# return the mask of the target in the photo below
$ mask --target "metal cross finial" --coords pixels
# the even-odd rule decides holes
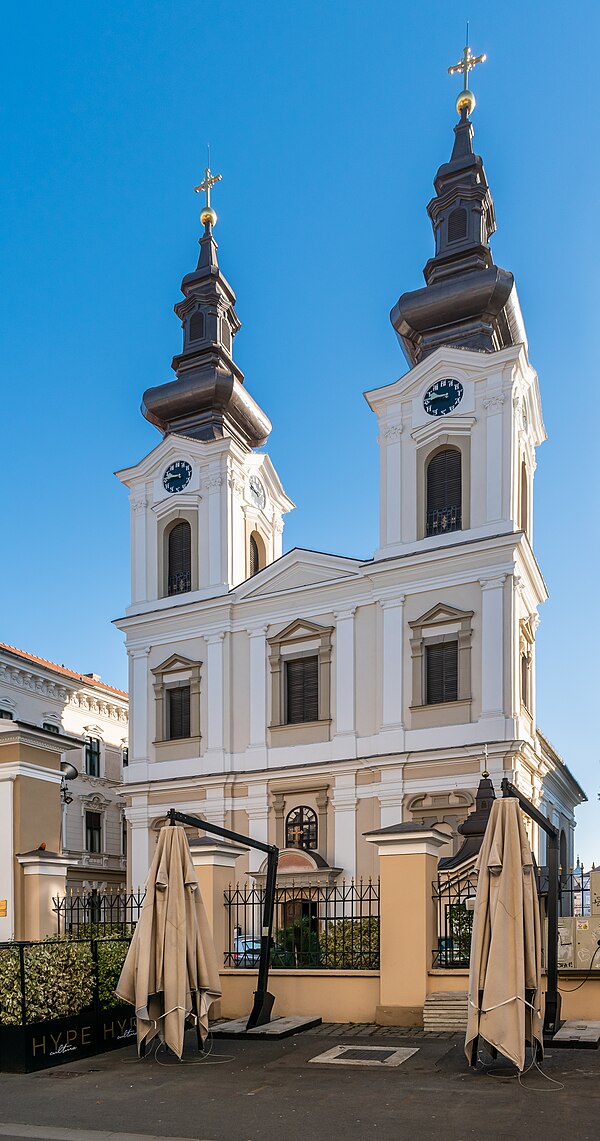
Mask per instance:
[[[203,224],[207,224],[214,225],[217,220],[217,215],[211,205],[210,196],[211,189],[216,183],[222,179],[222,174],[213,175],[210,169],[210,147],[208,154],[208,162],[204,172],[204,178],[200,184],[193,189],[197,193],[203,192],[206,197],[205,204],[201,212],[200,217]]]
[[[488,763],[488,747],[487,742],[484,746],[483,755],[484,753],[484,768],[482,772],[482,777],[486,779],[489,778]]]
[[[478,56],[474,56],[467,42],[465,45],[462,58],[457,64],[448,68],[448,74],[453,75],[461,72],[463,76],[463,89],[457,100],[457,109],[459,113],[465,108],[468,115],[471,113],[475,105],[475,98],[473,94],[468,88],[468,77],[469,73],[476,65],[485,61],[487,57],[485,53]],[[467,26],[467,39],[468,41],[468,24]]]

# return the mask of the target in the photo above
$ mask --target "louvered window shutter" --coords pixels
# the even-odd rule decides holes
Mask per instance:
[[[167,691],[169,706],[169,739],[186,738],[190,736],[190,686],[181,686]]]
[[[461,452],[453,447],[437,453],[428,464],[427,471],[427,535],[462,529],[462,510]]]
[[[189,335],[190,341],[196,341],[204,338],[205,332],[205,321],[204,314],[201,312],[197,311],[191,315],[189,326]]]
[[[286,661],[286,721],[290,724],[318,720],[318,659],[316,656]]]
[[[434,704],[458,700],[458,644],[455,640],[426,646],[426,704]]]
[[[467,231],[467,211],[463,208],[457,208],[451,212],[448,218],[448,242],[453,242],[465,238]]]
[[[191,527],[187,521],[182,521],[171,529],[168,539],[168,594],[173,595],[191,590]]]

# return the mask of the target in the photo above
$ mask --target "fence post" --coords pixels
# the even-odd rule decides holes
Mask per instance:
[[[53,900],[55,896],[63,896],[66,891],[66,877],[71,862],[68,858],[41,849],[16,856],[22,869],[24,889],[24,906],[21,931],[16,933],[18,938],[23,939],[37,940],[56,934],[56,917]]]
[[[440,850],[447,845],[451,830],[444,824],[431,826],[409,822],[366,833],[364,838],[378,847],[380,875],[380,1003],[376,1010],[376,1022],[381,1025],[418,1026],[423,1025],[423,1006],[427,993],[428,972],[431,967],[433,950],[437,941],[437,919],[432,894],[432,884],[437,874],[437,866]]]
[[[229,944],[228,915],[225,907],[224,894],[227,887],[235,878],[235,865],[238,858],[247,852],[245,848],[223,841],[202,838],[190,841],[190,850],[215,947],[219,969],[223,970],[225,953]]]

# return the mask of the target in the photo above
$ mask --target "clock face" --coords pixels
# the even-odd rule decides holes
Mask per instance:
[[[462,399],[464,390],[462,385],[457,379],[447,378],[435,382],[427,391],[423,399],[423,406],[426,413],[432,416],[441,416],[446,415],[454,410]]]
[[[165,471],[163,477],[163,485],[166,491],[170,493],[177,493],[182,491],[186,488],[190,481],[192,473],[192,467],[187,461],[174,461]]]
[[[262,483],[257,475],[252,475],[249,480],[249,483],[251,498],[254,504],[260,509],[264,509],[266,502],[266,494]]]

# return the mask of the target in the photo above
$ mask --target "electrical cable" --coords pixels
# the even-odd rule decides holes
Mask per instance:
[[[578,990],[590,979],[594,961],[600,949],[600,940],[592,956],[589,967],[588,967],[586,976],[575,988],[567,988],[559,987],[560,993],[573,993]]]

